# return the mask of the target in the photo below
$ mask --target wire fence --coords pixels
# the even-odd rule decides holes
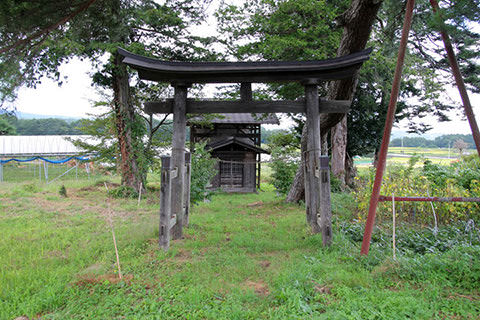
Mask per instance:
[[[0,158],[0,182],[15,182],[36,181],[50,183],[60,180],[70,180],[89,179],[94,170],[91,160],[85,157],[59,157],[26,157],[4,158]]]

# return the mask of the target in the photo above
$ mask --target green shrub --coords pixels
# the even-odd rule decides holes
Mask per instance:
[[[460,161],[447,166],[435,164],[427,160],[420,166],[416,165],[421,159],[417,157],[411,157],[408,166],[396,165],[389,166],[386,171],[380,194],[388,196],[422,196],[451,197],[480,197],[480,166],[475,158],[464,158]],[[438,223],[445,224],[472,219],[480,223],[480,205],[472,202],[440,203],[433,203]],[[396,207],[396,213],[399,220],[430,225],[434,225],[434,218],[432,210],[432,204],[428,202],[397,202]],[[366,218],[374,177],[374,168],[371,168],[366,176],[356,178],[358,182],[357,189],[355,193],[358,205],[358,220],[362,221]],[[378,205],[377,216],[379,222],[385,220],[392,221],[392,202],[383,202]]]
[[[108,192],[109,195],[114,198],[136,198],[138,197],[138,193],[133,187],[127,186],[120,186],[113,189],[110,189]]]
[[[208,189],[209,184],[213,178],[218,172],[215,167],[217,160],[211,157],[210,151],[205,150],[205,143],[200,144],[195,144],[195,151],[192,155],[191,164],[191,181],[190,200],[191,204],[194,204],[204,200],[205,198],[209,198],[214,191]]]
[[[300,151],[298,150],[295,136],[291,133],[284,132],[280,132],[270,136],[269,143],[271,154],[271,163],[272,173],[271,177],[272,183],[278,192],[284,194],[288,193],[296,172],[301,160]]]
[[[272,161],[271,165],[272,171],[271,179],[274,186],[278,192],[284,194],[288,193],[293,181],[296,172],[299,165],[299,160],[295,158],[291,158],[280,150],[276,149],[275,151],[272,151]]]
[[[62,185],[59,190],[59,194],[63,197],[67,197],[67,189],[66,191],[65,185]]]
[[[458,222],[454,224],[440,227],[437,231],[432,228],[421,228],[410,225],[404,225],[397,227],[396,234],[396,244],[397,250],[401,253],[408,254],[413,253],[422,255],[430,253],[434,253],[445,252],[452,249],[460,247],[480,246],[480,230],[475,227],[473,220],[466,222]],[[391,251],[392,233],[390,226],[386,225],[379,227],[375,227],[372,236],[372,244],[376,244],[379,248],[384,248]],[[359,223],[344,222],[340,224],[340,231],[349,239],[353,242],[359,242],[363,241],[364,223]]]
[[[480,285],[480,264],[477,262],[480,261],[480,246],[471,246],[473,247],[459,246],[443,253],[431,253],[421,256],[405,257],[400,259],[399,265],[393,273],[403,279],[419,282],[429,281],[442,283],[446,287],[460,287],[469,290],[477,290]]]
[[[23,190],[27,191],[28,192],[35,193],[39,191],[39,187],[34,183],[28,183],[30,184],[25,184],[22,186]]]

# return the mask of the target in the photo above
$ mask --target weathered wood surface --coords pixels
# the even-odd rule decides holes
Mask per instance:
[[[189,222],[190,204],[190,197],[191,175],[191,153],[187,152],[186,154],[185,152],[185,173],[184,178],[185,176],[184,189],[184,226],[188,226]]]
[[[320,215],[319,224],[321,229],[322,235],[322,242],[324,246],[330,246],[332,241],[331,216],[332,215],[331,208],[331,193],[330,176],[329,159],[328,155],[322,155],[320,158],[320,166],[319,170],[320,176]]]
[[[364,61],[368,60],[372,49],[368,49],[345,56],[336,58],[317,61],[274,61],[252,62],[179,62],[163,61],[134,54],[120,48],[117,52],[124,57],[123,62],[137,70],[141,79],[163,82],[169,82],[214,83],[270,82],[301,81],[309,80],[315,82],[343,79],[351,77],[354,72],[360,68]]]
[[[183,235],[184,209],[184,189],[185,157],[186,120],[186,107],[188,86],[178,85],[175,88],[174,100],[173,121],[172,152],[172,168],[178,172],[172,180],[171,202],[172,214],[177,216],[177,223],[172,229],[172,239],[180,239]]]
[[[187,99],[187,113],[276,113],[305,113],[305,100],[262,101],[251,101],[247,100],[233,101],[196,100],[195,100]],[[348,113],[351,104],[351,100],[326,100],[320,99],[318,102],[318,109],[320,113]],[[151,113],[160,114],[173,113],[174,107],[174,99],[167,99],[162,101],[146,102],[144,109],[146,113],[153,114]]]
[[[171,179],[170,175],[171,169],[171,164],[170,157],[162,157],[161,160],[162,165],[161,170],[160,202],[160,212],[159,235],[159,243],[160,247],[166,251],[169,249],[171,222],[170,223],[171,215]]]
[[[320,213],[320,190],[319,163],[321,152],[320,127],[320,116],[319,109],[318,86],[309,84],[305,86],[305,92],[306,124],[308,128],[307,137],[307,149],[305,152],[305,187],[306,209],[307,221],[310,225],[314,234],[321,231],[318,221],[318,217]]]
[[[240,96],[242,101],[252,101],[253,97],[252,92],[252,84],[247,82],[243,82],[242,84],[241,82],[240,92]]]

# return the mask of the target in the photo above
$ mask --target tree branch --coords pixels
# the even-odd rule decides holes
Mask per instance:
[[[0,54],[7,52],[17,47],[24,46],[28,43],[37,38],[42,36],[45,38],[39,43],[42,43],[47,35],[51,32],[72,19],[73,18],[90,7],[93,3],[98,0],[89,0],[72,13],[55,23],[31,35],[24,39],[19,40],[13,44],[2,48],[0,48]]]

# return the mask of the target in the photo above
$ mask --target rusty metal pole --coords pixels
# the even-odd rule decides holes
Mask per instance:
[[[394,120],[400,85],[409,32],[411,26],[415,1],[413,0],[408,0],[406,10],[400,45],[391,93],[386,119],[384,132],[378,160],[374,184],[370,201],[369,210],[365,228],[361,250],[361,254],[368,255],[371,238],[380,192],[386,161],[391,132]]]
[[[441,21],[440,32],[447,54],[448,60],[452,70],[453,75],[461,97],[466,115],[469,122],[476,147],[477,151],[480,157],[480,135],[479,130],[473,111],[469,98],[467,90],[462,76],[459,67],[451,42],[444,25],[443,19],[440,15]],[[437,0],[430,0],[434,13],[441,14],[438,11],[439,8]]]

